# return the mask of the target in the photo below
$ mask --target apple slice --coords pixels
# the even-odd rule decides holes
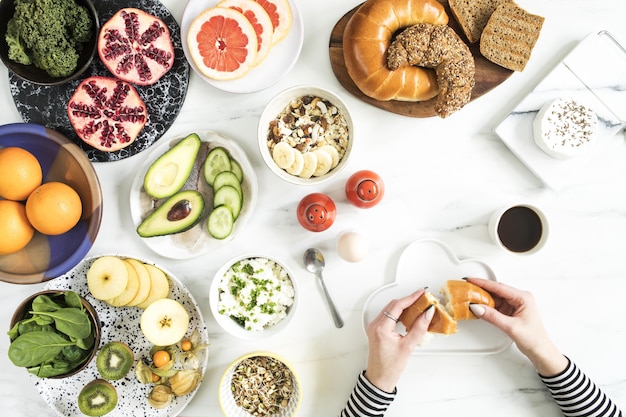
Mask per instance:
[[[134,268],[139,280],[139,288],[137,293],[133,299],[126,304],[128,306],[136,306],[143,302],[148,298],[151,288],[151,280],[150,275],[147,269],[143,263],[131,258],[125,260]]]
[[[189,315],[185,308],[178,301],[168,298],[164,298],[154,302],[147,307],[142,314],[140,320],[140,327],[146,339],[156,346],[169,346],[177,343],[183,338],[187,331],[189,326]]]
[[[106,300],[112,299],[120,295],[126,288],[128,281],[128,270],[125,263],[119,258],[114,256],[102,256],[94,261],[87,272],[87,281],[89,290],[95,299]]]
[[[135,296],[139,289],[139,278],[137,273],[133,266],[125,260],[123,260],[128,272],[128,279],[126,287],[122,292],[122,293],[115,297],[105,301],[109,304],[116,307],[126,306]]]
[[[147,298],[142,302],[137,305],[137,307],[146,308],[153,303],[158,300],[166,298],[169,294],[169,280],[163,271],[152,265],[148,264],[144,264],[144,266],[147,270],[150,276],[150,292]]]

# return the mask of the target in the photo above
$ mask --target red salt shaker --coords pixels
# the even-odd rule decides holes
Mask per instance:
[[[378,204],[384,196],[384,183],[381,177],[373,171],[367,170],[361,170],[350,176],[346,183],[345,190],[346,196],[350,203],[360,208],[370,208]]]
[[[333,224],[336,217],[336,206],[332,199],[326,195],[321,193],[312,193],[303,198],[298,205],[297,210],[297,218],[302,227],[310,231],[319,232],[326,230]]]

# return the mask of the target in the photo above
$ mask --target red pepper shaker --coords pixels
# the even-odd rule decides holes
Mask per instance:
[[[370,208],[378,204],[383,197],[385,189],[383,180],[379,175],[372,171],[368,170],[361,170],[350,176],[346,183],[345,190],[347,199],[354,205],[360,208]]]
[[[312,193],[303,198],[298,205],[297,210],[297,218],[302,227],[310,231],[319,232],[326,230],[333,224],[336,217],[336,206],[332,199],[326,195],[321,193]]]

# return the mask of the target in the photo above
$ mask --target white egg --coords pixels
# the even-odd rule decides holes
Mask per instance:
[[[337,250],[340,257],[349,262],[358,262],[364,259],[368,255],[369,245],[367,239],[362,235],[356,232],[344,232],[338,237],[337,244]]]

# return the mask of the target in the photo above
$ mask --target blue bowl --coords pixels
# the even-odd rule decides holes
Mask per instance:
[[[99,181],[93,166],[81,149],[60,133],[37,124],[15,123],[0,126],[0,149],[15,146],[26,149],[38,159],[43,173],[43,182],[58,181],[68,184],[79,194],[83,207],[83,214],[77,225],[69,231],[61,235],[49,236],[36,232],[30,243],[18,252],[6,255],[0,255],[0,280],[20,284],[40,283],[62,275],[71,269],[83,259],[93,245],[100,227],[102,215],[102,195]]]

